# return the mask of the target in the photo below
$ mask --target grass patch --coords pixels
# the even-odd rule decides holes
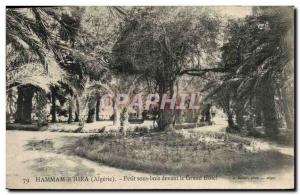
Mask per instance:
[[[54,149],[53,144],[54,143],[50,140],[46,139],[47,140],[32,140],[28,141],[28,142],[25,146],[26,150],[36,150],[40,151],[43,150],[48,151],[52,151]]]
[[[74,143],[73,149],[73,153],[82,157],[108,165],[124,169],[137,170],[150,173],[159,174],[186,175],[212,174],[225,175],[247,175],[262,172],[268,170],[281,168],[293,164],[293,156],[285,155],[273,150],[265,151],[258,151],[254,152],[247,149],[250,144],[248,139],[240,138],[236,136],[227,136],[223,134],[191,134],[187,136],[174,132],[168,132],[166,133],[150,133],[141,135],[134,133],[127,136],[107,134],[93,135],[87,137],[83,137]]]

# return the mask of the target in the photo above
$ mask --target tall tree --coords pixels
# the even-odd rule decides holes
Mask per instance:
[[[60,81],[67,79],[65,72],[61,67],[57,66],[57,62],[61,62],[64,58],[64,52],[61,50],[65,50],[67,45],[63,42],[68,36],[71,37],[77,28],[72,25],[77,24],[73,21],[71,25],[66,16],[66,15],[72,8],[67,7],[63,8],[57,8],[53,7],[49,8],[45,7],[19,8],[8,8],[7,10],[7,64],[7,91],[17,87],[19,91],[24,85],[29,86],[34,86],[46,91],[47,93],[50,85],[57,85],[59,80]],[[30,98],[25,98],[24,94],[20,91],[18,98],[20,98],[18,106],[20,106],[23,99],[28,106],[29,104]],[[22,72],[27,67],[31,66],[29,74],[25,73],[29,71]],[[18,111],[24,109],[17,109],[17,116],[22,116]],[[24,116],[25,118],[29,118],[31,113],[27,112],[28,116]],[[39,93],[39,96],[47,94],[44,93]],[[39,98],[37,99],[41,100],[44,98]]]
[[[287,82],[289,81],[289,89],[293,89],[292,82],[288,79],[294,77],[291,73],[293,68],[292,40],[293,34],[293,9],[284,7],[270,8],[261,7],[254,10],[254,15],[245,18],[237,21],[230,21],[228,31],[229,37],[223,47],[222,62],[219,66],[224,69],[226,74],[221,79],[217,88],[227,86],[233,86],[227,90],[227,94],[236,105],[243,105],[240,110],[256,110],[250,107],[260,107],[263,115],[265,130],[267,136],[272,137],[276,137],[279,132],[279,122],[277,104],[284,104],[288,101],[282,99],[283,103],[276,100],[280,95],[282,86],[287,86]],[[286,115],[286,121],[288,128],[290,125],[290,112]],[[235,113],[241,115],[246,113],[239,112],[238,108]],[[260,116],[260,110],[255,114]],[[293,98],[289,97],[291,103]],[[288,108],[284,110],[288,113]],[[290,103],[289,108],[293,107]]]
[[[191,8],[159,7],[139,7],[131,10],[128,15],[127,19],[124,24],[120,29],[120,37],[113,49],[113,60],[111,64],[111,68],[117,71],[143,75],[143,77],[154,82],[157,87],[157,92],[161,95],[167,93],[171,96],[174,94],[174,88],[176,81],[180,76],[185,68],[190,67],[200,67],[202,60],[208,61],[212,58],[214,51],[217,46],[217,38],[219,21],[216,17],[210,16],[203,10]],[[160,130],[171,129],[175,119],[173,110],[166,111],[165,109],[159,109],[158,125]],[[194,54],[198,54],[196,58]]]

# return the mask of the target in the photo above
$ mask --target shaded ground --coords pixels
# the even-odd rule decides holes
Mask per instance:
[[[251,180],[247,178],[237,180],[230,177],[217,178],[217,180],[205,181],[197,181],[193,180],[187,181],[177,181],[151,182],[149,183],[133,181],[128,183],[123,180],[125,176],[148,177],[156,175],[148,173],[148,174],[135,171],[124,170],[119,168],[115,168],[85,159],[68,153],[70,149],[79,138],[83,138],[92,135],[85,133],[74,133],[52,132],[46,131],[42,132],[20,131],[7,131],[7,186],[17,188],[45,188],[49,187],[54,188],[89,188],[87,189],[97,188],[187,188],[188,185],[191,188],[274,188],[289,188],[293,186],[293,166],[284,167],[280,170],[272,170],[259,174],[255,174],[261,179]],[[90,176],[113,177],[116,182],[73,183],[35,183],[36,177],[51,176]],[[254,140],[260,148],[255,148],[261,150],[275,150],[288,155],[293,156],[293,148],[289,147],[281,147],[265,142]],[[214,126],[198,128],[192,131],[222,131],[222,124],[218,124]],[[23,178],[30,178],[29,184],[24,184]],[[187,137],[189,133],[182,133]],[[61,147],[61,151],[54,151]]]

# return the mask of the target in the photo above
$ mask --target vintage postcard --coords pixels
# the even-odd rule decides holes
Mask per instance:
[[[11,189],[143,189],[234,190],[260,189],[295,190],[295,114],[294,29],[294,7],[288,6],[164,6],[126,7],[96,6],[8,7],[6,14],[6,188]]]

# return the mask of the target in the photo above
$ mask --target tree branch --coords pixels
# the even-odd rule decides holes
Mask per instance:
[[[178,74],[182,75],[185,74],[193,76],[201,76],[208,72],[213,72],[224,73],[228,72],[228,69],[222,68],[209,68],[205,69],[187,69],[183,70]]]

